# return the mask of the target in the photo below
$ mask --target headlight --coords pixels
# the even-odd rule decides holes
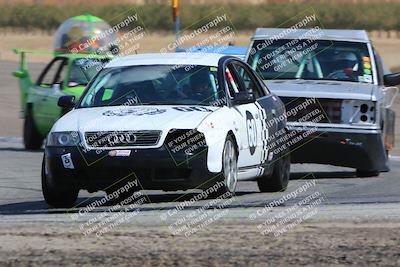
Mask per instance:
[[[47,146],[75,146],[79,145],[80,141],[79,135],[78,132],[52,132],[54,133],[50,133],[50,134],[47,141]]]
[[[375,120],[375,103],[372,102],[368,103],[368,102],[360,105],[360,114],[359,119],[361,122],[368,123],[373,123]]]
[[[376,120],[376,102],[371,101],[355,100],[343,100],[342,116],[344,123],[357,124],[374,124]]]

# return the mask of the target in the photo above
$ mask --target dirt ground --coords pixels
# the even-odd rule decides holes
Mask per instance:
[[[76,228],[66,225],[51,225],[45,229],[28,225],[9,229],[3,226],[0,230],[0,265],[7,266],[160,266],[317,266],[400,266],[400,252],[398,248],[400,241],[400,223],[364,223],[360,224],[346,223],[313,223],[302,225],[279,238],[262,236],[253,226],[239,225],[219,225],[197,234],[189,239],[183,236],[174,236],[164,227],[120,228],[102,238],[92,237],[83,237]]]

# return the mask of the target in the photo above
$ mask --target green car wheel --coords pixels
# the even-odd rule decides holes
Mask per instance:
[[[38,131],[33,118],[32,112],[29,108],[25,117],[24,123],[23,134],[24,145],[26,149],[31,150],[38,150],[42,147],[43,139],[43,138]]]

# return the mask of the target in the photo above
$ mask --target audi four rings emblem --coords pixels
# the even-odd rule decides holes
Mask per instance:
[[[129,133],[113,133],[115,134],[110,134],[107,139],[108,143],[111,144],[131,144],[136,142],[137,138],[135,134]]]

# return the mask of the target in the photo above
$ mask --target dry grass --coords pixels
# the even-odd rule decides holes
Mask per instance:
[[[0,38],[3,40],[0,43],[0,60],[14,61],[18,61],[18,57],[10,50],[14,48],[40,50],[46,50],[51,51],[52,47],[53,39],[52,35],[41,32],[18,32],[0,31]],[[400,39],[380,37],[372,37],[374,44],[380,53],[389,68],[395,68],[400,66]],[[174,42],[174,34],[167,32],[160,32],[158,33],[149,33],[139,42],[140,46],[138,52],[143,53],[158,52],[163,48]],[[235,45],[247,46],[250,40],[251,32],[238,32],[235,37]],[[51,58],[46,55],[32,55],[29,61],[36,62],[46,62]],[[193,45],[206,38],[206,35],[202,35],[184,44],[185,48]]]
[[[289,2],[293,3],[319,3],[324,1],[318,0],[255,0],[218,0],[219,4],[233,4],[231,3],[248,5],[250,4],[255,5],[259,4],[280,3],[285,3]],[[81,4],[88,4],[105,5],[114,4],[116,0],[69,0],[67,4],[72,4],[76,5]],[[170,1],[160,0],[120,0],[119,3],[131,4],[140,5],[157,3],[160,4],[166,4],[170,5]],[[348,3],[348,2],[357,3],[371,3],[382,2],[382,0],[331,0],[329,1],[325,0],[325,2]],[[209,4],[215,4],[217,1],[215,0],[184,0],[184,4],[196,5]],[[0,4],[20,3],[29,4],[37,4],[37,0],[13,0],[11,3],[10,0],[0,0]],[[41,0],[40,2],[47,5],[63,5],[66,1],[52,0]],[[399,2],[400,0],[387,0],[384,2]]]
[[[0,38],[3,40],[0,43],[0,60],[13,61],[18,61],[18,56],[12,52],[12,48],[52,51],[53,45],[53,36],[47,33],[38,31],[30,32],[18,32],[0,31]],[[175,35],[169,32],[160,32],[156,33],[147,34],[143,39],[138,42],[139,46],[138,53],[157,53],[163,48],[168,47],[169,44],[173,43],[175,39]],[[235,44],[245,46],[247,46],[251,35],[250,31],[242,33],[238,33],[235,38]],[[47,55],[30,55],[29,60],[32,62],[47,62],[51,57]],[[208,36],[205,35],[200,35],[186,43],[182,46],[189,47],[203,40]]]

